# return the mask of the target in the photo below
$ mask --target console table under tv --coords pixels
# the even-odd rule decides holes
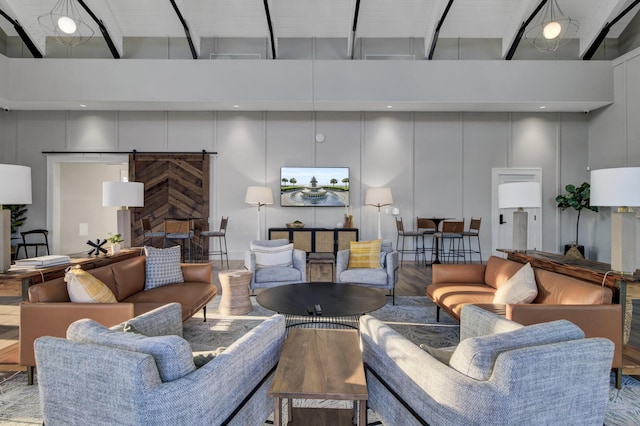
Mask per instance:
[[[268,235],[270,240],[277,239],[286,239],[293,243],[295,248],[302,250],[308,253],[325,252],[332,252],[335,256],[339,250],[350,249],[350,241],[358,241],[359,234],[357,228],[269,228]]]

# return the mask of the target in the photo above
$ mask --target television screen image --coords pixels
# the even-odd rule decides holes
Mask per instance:
[[[282,167],[281,172],[281,207],[302,207],[306,206],[323,207],[343,207],[349,205],[349,167]]]

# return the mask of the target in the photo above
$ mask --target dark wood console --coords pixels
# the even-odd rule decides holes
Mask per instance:
[[[327,252],[331,252],[335,255],[337,251],[349,249],[351,241],[358,241],[359,234],[357,228],[268,228],[268,239],[286,239],[293,243],[295,248],[302,250],[308,253]]]

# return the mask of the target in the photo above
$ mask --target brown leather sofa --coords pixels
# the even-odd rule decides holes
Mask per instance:
[[[617,369],[617,387],[621,382],[621,375],[623,344],[622,310],[620,304],[612,304],[612,293],[611,289],[561,274],[533,267],[539,294],[531,304],[521,304],[497,305],[492,303],[495,291],[523,266],[524,264],[492,256],[485,265],[477,264],[433,264],[432,275],[432,283],[427,286],[426,293],[437,306],[437,320],[442,309],[459,322],[461,309],[464,304],[473,304],[502,315],[509,319],[524,325],[528,325],[560,319],[567,319],[581,328],[587,337],[606,337],[615,343],[615,350],[612,367]]]
[[[29,383],[33,383],[33,370],[35,359],[33,344],[36,338],[43,336],[65,337],[67,328],[74,321],[84,318],[90,318],[106,326],[112,326],[168,303],[176,302],[181,304],[183,322],[204,308],[206,322],[206,305],[217,293],[216,287],[212,282],[212,268],[210,264],[181,264],[184,282],[164,286],[144,291],[145,279],[145,256],[140,256],[87,271],[109,286],[119,303],[106,304],[100,303],[72,303],[69,298],[66,283],[62,277],[29,287],[29,301],[20,304],[20,365],[27,366]]]

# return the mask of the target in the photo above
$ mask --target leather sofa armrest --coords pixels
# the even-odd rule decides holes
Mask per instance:
[[[29,303],[23,302],[20,306],[20,317],[19,340],[20,365],[27,366],[35,366],[35,358],[33,344],[36,338],[43,336],[65,337],[68,326],[74,321],[85,318],[93,319],[106,327],[110,327],[134,317],[134,303],[114,303],[110,304],[96,303],[74,303],[70,302],[54,303]]]
[[[603,337],[612,341],[615,346],[612,368],[622,367],[623,338],[621,304],[573,305],[520,304],[515,305],[506,305],[506,317],[523,325],[528,325],[563,319],[569,320],[582,329],[586,338],[597,337]]]
[[[209,263],[205,263],[201,264],[181,264],[183,276],[185,282],[193,282],[212,283],[212,265]]]
[[[434,264],[432,267],[432,283],[484,283],[485,265],[475,264]]]

